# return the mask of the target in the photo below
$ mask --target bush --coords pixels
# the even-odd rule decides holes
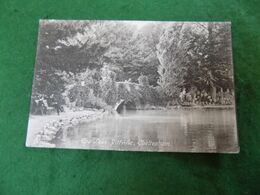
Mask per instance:
[[[143,86],[149,86],[149,81],[148,77],[144,75],[140,75],[138,79],[139,84]]]

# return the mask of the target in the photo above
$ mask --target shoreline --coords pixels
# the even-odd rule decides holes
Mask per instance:
[[[177,105],[175,106],[170,106],[166,107],[160,106],[148,106],[140,108],[135,109],[138,110],[165,110],[182,109],[231,109],[235,108],[235,105],[204,105],[206,106],[198,105],[189,105],[185,106],[181,105]]]
[[[108,116],[112,115],[116,113],[116,111],[112,111],[92,109],[93,110],[72,111],[68,111],[59,115],[31,115],[29,119],[28,126],[28,134],[26,140],[26,147],[56,147],[55,140],[63,140],[68,131],[76,126],[80,123],[88,123],[103,119]],[[233,105],[216,105],[198,106],[182,106],[178,105],[178,106],[163,107],[159,106],[147,106],[141,109],[135,109],[138,110],[165,110],[186,109],[232,109],[236,107]]]
[[[176,108],[183,108],[187,109],[185,108],[189,109],[188,108],[192,109],[196,108],[197,109],[228,109],[235,108],[235,105],[204,105],[206,106],[198,105],[192,105],[188,106],[180,106]]]
[[[72,112],[74,111],[63,113],[59,115],[31,115],[29,119],[28,126],[28,134],[26,140],[26,147],[56,147],[54,140],[59,139],[63,139],[64,132],[74,127],[80,123],[89,123],[94,121],[99,120],[109,115],[110,115],[109,111],[101,110],[85,110],[81,111]]]

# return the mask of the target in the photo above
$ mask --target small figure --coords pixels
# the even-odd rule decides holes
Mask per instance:
[[[186,89],[184,87],[183,90],[180,94],[179,97],[181,102],[183,103],[185,100],[186,93]]]
[[[53,93],[50,97],[50,100],[52,104],[52,107],[54,107],[58,115],[60,114],[61,111],[62,113],[62,110],[57,100],[57,97],[56,99]]]

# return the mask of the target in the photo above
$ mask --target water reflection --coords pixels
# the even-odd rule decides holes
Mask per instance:
[[[237,143],[235,119],[234,109],[177,109],[175,110],[160,110],[138,111],[129,111],[121,115],[112,116],[102,120],[90,123],[82,124],[74,128],[74,130],[66,142],[61,143],[62,147],[88,148],[91,149],[107,149],[149,151],[182,151],[205,152],[227,152],[232,151],[237,147]]]

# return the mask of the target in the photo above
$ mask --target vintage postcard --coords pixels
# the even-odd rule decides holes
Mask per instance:
[[[114,150],[135,151],[178,152],[235,153],[239,152],[238,136],[236,122],[234,83],[232,58],[231,27],[231,22],[173,22],[139,21],[108,21],[86,20],[40,20],[37,51],[27,135],[26,146],[33,147]]]

